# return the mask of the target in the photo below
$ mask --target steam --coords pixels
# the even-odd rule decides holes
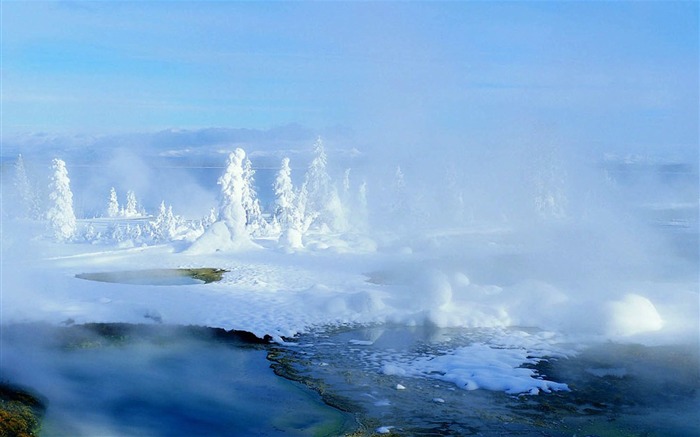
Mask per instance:
[[[441,326],[525,324],[546,328],[627,336],[651,331],[678,330],[680,324],[671,322],[680,310],[685,320],[697,320],[697,315],[685,307],[697,283],[697,203],[696,164],[661,157],[595,156],[553,143],[518,147],[486,148],[467,142],[463,148],[422,145],[420,155],[385,155],[381,144],[373,143],[368,149],[349,155],[343,151],[357,149],[360,143],[333,138],[327,141],[328,177],[345,216],[355,225],[311,243],[307,249],[313,251],[335,247],[339,251],[358,243],[362,250],[378,251],[391,261],[373,267],[408,287],[411,298],[390,302],[413,323],[431,322]],[[191,162],[223,165],[225,146],[217,145],[215,152],[203,145],[180,156],[164,159],[159,148],[139,152],[119,147],[92,162],[68,152],[67,161],[77,206],[104,215],[111,185],[122,193],[131,188],[149,213],[154,214],[153,202],[171,202],[174,212],[195,220],[205,217],[218,202],[217,179],[224,170],[216,165],[191,166]],[[297,150],[274,150],[263,141],[245,146],[257,171],[255,188],[270,215],[274,196],[272,181],[279,164],[279,152],[289,156],[294,182],[297,188],[312,157],[313,140]],[[21,245],[21,235],[30,225],[10,221],[7,225],[22,228],[21,234],[3,237]],[[680,281],[679,292],[666,295],[660,291],[667,282]],[[37,178],[38,161],[26,157],[29,174]],[[628,304],[639,311],[622,310]],[[679,228],[669,232],[669,224]]]

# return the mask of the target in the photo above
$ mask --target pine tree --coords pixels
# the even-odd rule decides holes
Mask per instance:
[[[116,191],[113,186],[110,190],[110,194],[109,203],[107,209],[107,217],[113,218],[118,216],[120,210]]]
[[[143,231],[141,225],[137,223],[134,227],[131,228],[129,233],[128,235],[130,239],[136,243],[140,243],[142,239]]]
[[[281,233],[280,238],[280,245],[287,246],[293,248],[302,246],[302,239],[303,229],[301,216],[298,206],[291,178],[291,169],[289,165],[290,159],[285,157],[282,162],[273,185],[275,197],[275,206],[274,219],[279,225]]]
[[[27,218],[35,219],[40,217],[39,197],[31,184],[27,175],[23,157],[20,153],[15,164],[15,171],[14,186],[18,195],[21,207],[20,217]]]
[[[126,205],[124,213],[125,217],[134,217],[139,215],[137,207],[137,202],[135,194],[132,190],[128,190],[126,196]]]
[[[96,230],[93,224],[92,223],[88,223],[84,230],[82,234],[85,241],[92,243],[100,239],[100,235]]]
[[[165,216],[164,225],[164,233],[167,239],[172,241],[177,234],[180,217],[174,215],[172,205],[169,205]]]
[[[320,229],[327,227],[335,231],[343,231],[346,225],[342,203],[327,171],[327,157],[321,138],[318,138],[314,146],[314,158],[309,165],[300,194],[300,209],[308,216],[316,216],[314,224]]]
[[[246,231],[246,212],[243,206],[243,188],[244,184],[243,167],[243,162],[245,158],[245,153],[243,149],[237,148],[234,152],[229,154],[225,171],[223,175],[219,178],[218,183],[221,187],[221,191],[219,207],[219,220],[225,224],[229,231],[232,240],[248,239],[248,235]]]
[[[249,234],[254,235],[260,235],[265,233],[267,225],[262,215],[262,212],[257,194],[254,188],[254,177],[255,171],[252,167],[251,161],[246,157],[243,166],[243,179],[244,183],[242,189],[242,205],[246,214],[246,228]]]
[[[59,241],[66,241],[72,239],[76,232],[76,219],[73,208],[73,195],[70,186],[70,181],[66,167],[65,162],[60,159],[53,159],[52,164],[53,173],[49,186],[50,192],[49,197],[51,205],[47,213],[47,217],[55,238]]]
[[[209,214],[201,220],[202,226],[205,229],[209,228],[212,224],[216,222],[218,218],[217,216],[217,212],[216,208],[212,207],[213,208],[210,208]]]
[[[150,221],[147,229],[148,233],[153,240],[157,242],[166,241],[167,239],[166,223],[167,219],[167,209],[164,201],[162,201],[159,207],[159,212],[154,221]]]

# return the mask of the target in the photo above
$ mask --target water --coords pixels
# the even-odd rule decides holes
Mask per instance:
[[[542,435],[557,436],[588,435],[607,436],[630,435],[679,436],[700,435],[697,406],[700,401],[700,380],[697,345],[650,347],[612,343],[562,346],[562,350],[579,350],[574,354],[553,354],[542,361],[524,365],[535,370],[538,378],[566,383],[571,390],[529,395],[487,390],[466,390],[434,373],[419,375],[396,375],[380,371],[386,362],[411,363],[426,357],[438,357],[453,349],[475,343],[500,344],[505,336],[524,330],[511,330],[382,326],[338,329],[301,335],[294,344],[276,345],[250,342],[250,336],[206,328],[110,324],[57,328],[44,325],[3,325],[1,378],[31,389],[48,401],[42,436],[146,435],[151,436],[198,435],[340,436],[358,428],[355,414],[368,433],[385,426],[402,435],[426,436],[443,435]],[[274,374],[267,357],[273,360]]]
[[[316,393],[301,385],[276,376],[270,368],[265,347],[221,336],[221,332],[197,328],[113,325],[97,325],[90,327],[53,328],[41,325],[3,325],[1,378],[31,389],[47,400],[48,407],[42,430],[44,436],[115,436],[134,435],[157,436],[191,435],[290,436],[340,435],[355,428],[354,418],[324,404]]]
[[[112,272],[102,272],[77,274],[76,278],[100,282],[131,284],[134,285],[153,285],[157,286],[180,285],[188,285],[205,284],[203,280],[197,279],[187,274],[187,271],[176,269],[155,269],[151,270]]]
[[[323,387],[325,395],[330,400],[362,412],[363,421],[370,427],[392,427],[392,432],[411,436],[466,435],[496,436],[507,435],[540,435],[561,436],[584,435],[611,436],[632,435],[679,436],[700,435],[700,420],[697,416],[697,407],[700,402],[700,379],[697,345],[683,346],[649,347],[608,343],[591,345],[576,355],[547,359],[534,366],[541,378],[566,383],[571,390],[531,395],[520,394],[510,395],[502,391],[466,390],[441,379],[439,373],[419,376],[388,375],[381,372],[382,363],[397,361],[409,362],[428,356],[439,356],[453,348],[479,342],[489,342],[504,334],[501,330],[415,328],[382,326],[378,327],[339,330],[328,334],[317,333],[302,336],[295,347],[281,347],[278,354],[290,374],[313,385]]]

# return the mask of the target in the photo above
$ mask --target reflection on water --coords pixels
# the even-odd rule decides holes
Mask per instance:
[[[303,386],[278,377],[270,370],[264,346],[247,344],[241,341],[213,337],[210,331],[190,328],[144,327],[130,329],[126,327],[91,329],[77,327],[54,328],[38,325],[12,325],[3,327],[2,346],[2,378],[33,389],[49,401],[43,429],[43,436],[115,436],[138,435],[159,436],[190,435],[283,435],[287,436],[340,435],[354,425],[354,418],[322,403],[317,394]]]

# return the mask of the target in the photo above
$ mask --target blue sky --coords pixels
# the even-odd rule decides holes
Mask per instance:
[[[409,145],[433,140],[446,143],[477,142],[487,147],[505,143],[552,141],[597,148],[636,147],[641,149],[697,147],[698,131],[698,2],[689,2],[274,2],[2,2],[2,132],[117,133],[175,128],[236,127],[263,129],[295,122],[316,129],[339,125],[384,142]]]

